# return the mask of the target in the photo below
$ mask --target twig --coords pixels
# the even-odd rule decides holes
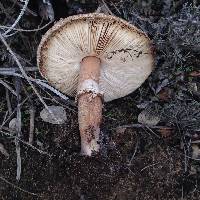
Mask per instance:
[[[25,12],[26,12],[34,16],[35,17],[39,16],[37,14],[37,13],[34,12],[28,8],[26,8]],[[19,3],[18,0],[9,0],[12,2],[16,4],[20,7],[23,8],[23,4]]]
[[[49,109],[47,105],[44,101],[42,97],[40,95],[35,87],[32,83],[29,76],[28,76],[23,68],[23,67],[13,51],[12,50],[4,38],[1,34],[0,32],[0,38],[3,43],[6,47],[9,52],[12,56],[17,64],[22,74],[27,81],[29,83],[33,90],[36,94],[44,106],[52,116],[54,116],[55,120],[56,118],[50,109]]]
[[[158,138],[162,138],[160,136],[155,133],[152,129],[153,128],[151,128],[148,126],[146,126],[147,131],[148,130],[154,135]]]
[[[12,113],[12,108],[10,100],[9,91],[6,87],[6,97],[8,112],[10,116]]]
[[[122,15],[120,11],[115,4],[116,3],[113,3],[112,1],[110,2],[111,4],[115,9],[118,13],[120,15]]]
[[[10,67],[6,68],[8,67],[2,68],[1,66],[0,71],[0,73],[4,72],[2,73],[6,72],[4,73],[9,72],[17,72],[21,70],[17,67]],[[38,68],[36,67],[26,67],[25,66],[24,71],[29,72],[33,72],[38,71]]]
[[[32,145],[27,142],[24,141],[16,136],[13,136],[12,134],[5,132],[1,130],[0,131],[1,133],[5,135],[13,138],[16,139],[22,143],[35,150],[42,154],[47,155],[50,157],[53,155],[47,153],[47,152],[44,151],[39,149],[36,147]],[[10,129],[6,127],[2,127],[2,129],[10,132],[12,131]]]
[[[4,117],[4,119],[0,127],[0,130],[2,130],[2,128],[11,118],[14,113],[15,113],[16,109],[14,109],[12,113],[9,115],[7,119],[6,118],[8,114],[8,113],[7,111]]]
[[[129,124],[127,125],[117,126],[120,128],[147,128],[148,127],[149,128],[156,129],[169,128],[165,126],[151,126],[143,124]]]
[[[5,123],[8,113],[8,111],[6,111],[5,115],[4,115],[2,123],[0,127],[0,130],[1,128]]]
[[[15,21],[9,29],[2,34],[4,35],[2,36],[7,37],[7,35],[10,31],[14,30],[13,29],[18,23],[24,14],[28,5],[29,1],[30,0],[25,0],[25,2],[23,8],[22,8],[20,13]]]
[[[12,28],[12,30],[22,32],[36,32],[42,30],[51,24],[53,21],[51,21],[47,23],[43,26],[38,28],[32,29],[24,29],[16,28]],[[3,29],[9,29],[12,27],[8,26],[0,25],[0,28]]]
[[[148,168],[162,163],[158,162],[156,163],[154,163],[150,165],[148,165],[141,169],[140,172],[141,172]]]
[[[38,84],[38,85],[43,87],[51,91],[60,97],[64,100],[69,100],[69,98],[56,89],[44,82],[42,80],[36,79],[29,77],[29,80],[32,82],[34,82]],[[14,71],[7,71],[1,72],[1,71],[0,69],[0,74],[4,75],[13,76],[24,78],[21,74],[13,72]]]
[[[183,137],[181,137],[183,141],[184,156],[184,172],[186,172],[188,168],[188,158],[187,153],[189,149],[188,145],[187,145],[185,137],[182,133],[181,129],[178,122],[177,115],[176,116],[176,123],[178,130],[179,134]]]
[[[14,72],[10,70],[11,71],[7,70],[9,71],[2,71],[2,73],[0,69],[0,74],[3,75],[11,76],[24,78],[21,74]]]
[[[13,94],[16,96],[18,95],[16,93],[7,83],[0,79],[0,84],[1,84],[5,87]]]
[[[133,159],[134,158],[137,151],[139,145],[138,136],[136,133],[137,141],[135,147],[135,149],[131,158],[128,164],[129,167],[132,163]]]
[[[42,86],[48,89],[54,93],[62,98],[62,99],[66,100],[70,99],[64,95],[60,92],[51,86],[41,80],[37,79],[33,79],[35,80],[32,79],[32,80],[37,83],[37,84]]]
[[[21,188],[10,182],[1,176],[0,175],[0,179],[6,183],[21,191],[28,194],[35,196],[39,196],[39,195],[25,190]]]
[[[194,140],[196,141],[191,141],[191,144],[199,144],[200,142],[200,140]]]
[[[23,89],[28,98],[30,104],[29,108],[30,120],[29,137],[29,144],[32,144],[33,143],[33,139],[34,135],[33,136],[34,132],[34,127],[35,111],[34,104],[32,99],[25,87],[23,85]]]
[[[143,128],[143,130],[147,132],[147,130],[148,130],[156,136],[156,137],[161,138],[160,136],[155,133],[152,129],[158,129],[167,128],[164,126],[151,126],[143,124],[128,124],[130,125],[126,125],[118,126],[118,128]]]
[[[182,196],[181,194],[181,200],[184,200],[184,185],[182,184],[181,192]]]
[[[97,8],[96,13],[100,13],[103,12],[105,14],[109,14],[114,16],[114,15],[107,5],[105,1],[103,0],[99,0],[99,2],[100,6]]]
[[[20,95],[21,83],[21,79],[17,77],[16,79],[15,77],[15,84],[17,96],[17,118],[16,129],[17,133],[16,134],[19,139],[21,137],[21,113],[20,102],[21,100]],[[20,179],[21,173],[21,153],[20,144],[18,140],[18,139],[15,139],[16,150],[17,158],[17,174],[16,178],[19,182]]]
[[[67,101],[67,105],[66,102],[66,101],[56,96],[51,95],[50,93],[45,90],[44,90],[47,94],[49,97],[44,97],[45,100],[48,100],[60,105],[61,105],[61,106],[66,108],[74,113],[77,113],[77,110],[68,106],[68,104],[73,107],[77,108],[77,106],[73,100]]]
[[[6,117],[3,121],[2,125],[0,127],[0,131],[4,125],[10,120],[12,116],[16,111],[18,109],[15,108],[11,114],[12,115],[8,115],[10,116],[6,119]],[[27,100],[27,98],[25,98],[19,105],[20,107],[24,105],[24,104]]]
[[[183,136],[184,143],[183,141],[184,145],[183,143],[184,155],[185,153],[184,158],[184,172],[186,173],[188,170],[188,163],[189,159],[187,157],[188,154],[190,149],[191,139],[190,142],[186,142],[185,136]]]
[[[19,32],[17,31],[6,35],[6,37],[10,37],[17,34]]]
[[[29,109],[30,117],[30,122],[29,137],[29,144],[33,144],[34,132],[34,124],[35,114],[35,110],[33,105],[31,105]]]

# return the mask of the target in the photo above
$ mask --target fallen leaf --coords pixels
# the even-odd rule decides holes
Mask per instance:
[[[53,115],[45,108],[40,112],[40,116],[43,120],[43,121],[54,124],[63,124],[67,119],[66,112],[64,108],[60,106],[48,106],[49,110],[53,113]]]
[[[13,118],[9,123],[10,134],[14,135],[16,133],[17,129],[17,118]]]
[[[13,118],[9,123],[9,128],[12,130],[16,130],[17,128],[17,118]]]
[[[142,111],[138,116],[138,122],[142,124],[150,126],[154,126],[158,124],[160,120],[160,115],[159,117],[158,113],[153,110],[149,109],[146,109]]]

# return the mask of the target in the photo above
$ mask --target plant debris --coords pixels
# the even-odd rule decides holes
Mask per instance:
[[[147,108],[141,112],[138,116],[138,122],[142,124],[150,126],[154,126],[158,124],[160,120],[160,117],[158,113],[150,107],[148,108]]]
[[[0,144],[0,199],[41,199],[50,200],[54,199],[63,200],[94,199],[101,200],[156,199],[169,200],[182,199],[199,200],[200,192],[200,171],[199,167],[200,155],[200,70],[200,5],[198,1],[180,0],[143,0],[139,1],[123,0],[75,0],[26,0],[22,1],[10,0],[1,0],[0,5]],[[154,71],[141,87],[132,94],[104,105],[104,117],[102,121],[102,154],[91,158],[80,156],[80,140],[78,128],[77,107],[74,99],[68,97],[49,85],[39,74],[36,64],[36,50],[43,34],[52,26],[54,21],[73,15],[91,12],[104,12],[118,16],[128,21],[144,31],[152,40],[156,59]],[[45,119],[51,122],[46,124],[40,116],[41,109],[45,114]],[[58,117],[58,125],[54,118]],[[53,110],[59,110],[58,115]],[[51,104],[55,109],[51,110]]]
[[[66,112],[64,108],[60,106],[50,106],[48,107],[49,109],[52,113],[49,112],[46,108],[41,111],[40,113],[40,117],[41,117],[43,121],[54,124],[63,124],[67,119]],[[53,112],[53,116],[52,114]]]

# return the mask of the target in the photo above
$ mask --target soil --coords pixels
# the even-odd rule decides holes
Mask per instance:
[[[11,136],[7,136],[1,132],[0,137],[0,144],[3,144],[9,154],[8,158],[0,152],[0,200],[126,200],[200,200],[200,168],[198,156],[196,160],[192,157],[191,137],[185,135],[180,126],[170,126],[170,121],[175,119],[165,120],[161,125],[167,128],[161,130],[152,128],[131,126],[127,128],[119,126],[130,124],[137,124],[139,114],[143,108],[137,108],[138,104],[142,105],[147,101],[157,104],[161,107],[173,105],[170,112],[166,111],[165,115],[174,115],[178,103],[186,101],[188,107],[181,110],[186,110],[190,108],[193,102],[199,101],[199,94],[195,85],[195,94],[190,90],[185,89],[190,80],[196,83],[199,76],[197,71],[194,78],[187,78],[187,84],[181,74],[188,73],[189,67],[177,75],[173,72],[178,80],[174,80],[171,75],[172,68],[163,65],[165,58],[161,58],[157,64],[163,66],[163,70],[158,71],[144,83],[141,89],[128,96],[105,104],[103,111],[103,115],[101,153],[90,157],[80,156],[80,140],[77,117],[77,108],[72,99],[67,103],[57,99],[65,108],[67,112],[67,121],[62,125],[55,125],[43,122],[39,115],[43,107],[28,84],[23,81],[24,86],[31,95],[36,109],[34,139],[33,147],[20,141],[22,169],[20,181],[16,180],[17,167],[15,139]],[[36,64],[36,49],[42,35],[46,30],[32,34],[26,33],[12,37],[11,43],[16,52],[34,65]],[[62,4],[57,4],[53,1],[55,8],[55,16],[56,20],[67,15],[76,14],[77,10],[85,12],[92,12],[98,5],[96,1],[92,4],[80,4],[78,0],[60,13],[59,8],[67,3],[63,0],[59,0]],[[29,106],[26,102],[22,107],[22,141],[28,141],[29,131]],[[147,12],[149,4],[144,4],[147,8],[139,10],[148,18],[155,18],[155,23],[160,17],[159,9],[164,6],[169,9],[165,3],[156,4],[156,12]],[[0,124],[2,123],[7,110],[4,87],[0,85]],[[39,16],[35,18],[29,15],[25,17],[27,24],[22,21],[20,25],[27,30],[26,26],[30,29],[41,20]],[[16,66],[11,58],[5,55],[5,60],[0,60],[0,64],[5,67]],[[44,91],[37,87],[48,105],[55,104]],[[195,63],[192,69],[198,69],[199,63],[198,54],[191,58]],[[175,12],[183,4],[173,0],[175,7],[171,12]],[[171,85],[162,85],[165,76],[170,77]],[[153,94],[152,89],[154,85],[161,88],[158,95]],[[14,88],[13,78],[5,76],[5,80]],[[11,102],[13,109],[16,105],[16,99],[12,95]],[[31,1],[31,9],[37,6],[37,1]],[[40,78],[39,73],[31,73],[31,77]],[[14,6],[9,10],[11,16],[17,17],[12,10]],[[187,114],[195,113],[198,109],[193,108]],[[191,131],[199,138],[199,124],[198,131]],[[0,19],[4,19],[6,14],[0,12]],[[21,59],[22,64],[29,66],[29,62],[25,62]],[[22,99],[26,98],[25,93],[21,91]],[[186,131],[190,131],[190,119]],[[8,8],[10,3],[2,1]],[[116,6],[110,1],[113,8],[119,5],[117,1]],[[176,104],[174,103],[176,99],[181,100]],[[19,42],[22,36],[23,45]],[[6,24],[11,19],[7,17]],[[7,122],[4,128],[9,126]],[[200,151],[197,143],[198,150],[197,155]],[[20,12],[18,7],[16,13]],[[121,12],[122,8],[116,10]],[[125,5],[131,2],[126,1]],[[185,117],[177,116],[181,119]],[[160,77],[164,77],[161,81]]]
[[[199,180],[195,174],[189,173],[191,165],[186,162],[187,172],[183,171],[185,163],[184,152],[179,147],[180,140],[176,137],[169,139],[163,139],[161,136],[152,134],[143,130],[133,128],[123,129],[116,129],[117,125],[134,121],[135,112],[128,112],[131,110],[138,110],[129,102],[133,97],[130,96],[123,99],[117,100],[105,106],[104,112],[103,135],[103,147],[100,155],[95,155],[92,157],[85,157],[80,155],[80,141],[77,120],[77,112],[68,110],[68,121],[62,125],[52,125],[41,121],[40,117],[37,115],[36,120],[37,140],[34,144],[34,146],[45,151],[49,155],[44,155],[26,145],[21,144],[22,172],[20,181],[16,182],[16,160],[15,145],[10,138],[0,139],[11,156],[7,158],[0,154],[1,163],[0,164],[1,174],[4,174],[4,178],[16,186],[9,184],[1,180],[0,189],[1,199],[12,200],[44,199],[73,200],[93,199],[104,200],[122,200],[143,199],[147,200],[160,199],[164,200],[179,199],[199,199],[199,188],[198,184]],[[25,142],[28,132],[23,132]]]

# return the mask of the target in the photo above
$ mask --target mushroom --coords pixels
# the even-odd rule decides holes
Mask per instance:
[[[70,96],[75,97],[78,103],[78,118],[81,141],[81,154],[90,156],[94,152],[99,152],[100,146],[100,127],[102,119],[102,113],[103,101],[108,102],[125,96],[137,89],[145,80],[150,74],[153,68],[154,59],[153,55],[151,42],[147,35],[136,27],[117,17],[97,13],[83,14],[69,17],[59,21],[44,35],[38,48],[37,57],[38,66],[42,76],[48,80],[53,86],[62,92]]]

